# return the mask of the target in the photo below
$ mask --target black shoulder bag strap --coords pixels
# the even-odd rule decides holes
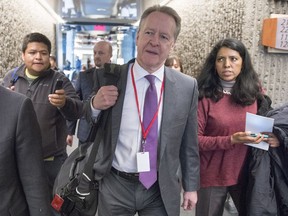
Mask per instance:
[[[97,122],[98,126],[96,135],[87,163],[86,163],[83,171],[83,175],[86,175],[86,179],[88,177],[89,180],[92,180],[94,175],[93,171],[93,167],[100,143],[102,139],[104,136],[104,131],[109,120],[109,115],[111,115],[111,113],[112,107],[104,111],[102,111],[101,116]],[[113,85],[117,86],[117,83],[120,77],[120,65],[114,64],[105,64],[105,69],[106,85]]]

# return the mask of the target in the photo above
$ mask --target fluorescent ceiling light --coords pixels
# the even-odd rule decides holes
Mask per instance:
[[[106,9],[104,8],[98,8],[95,10],[100,11],[106,11]]]

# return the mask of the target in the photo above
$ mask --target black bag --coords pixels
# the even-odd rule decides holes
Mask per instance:
[[[81,145],[72,152],[63,164],[55,180],[53,191],[55,196],[51,204],[53,208],[64,216],[95,216],[98,205],[98,182],[94,178],[93,166],[98,150],[100,143],[104,137],[104,133],[107,126],[111,125],[111,108],[101,112],[100,117],[94,127],[94,143],[89,142]],[[106,82],[107,85],[116,84],[120,74],[119,65],[112,65],[111,69],[109,63],[109,66],[105,68]]]
[[[53,191],[55,196],[51,204],[53,208],[62,214],[60,215],[67,216],[95,216],[97,210],[98,202],[98,182],[94,180],[94,175],[93,166],[94,162],[98,149],[100,143],[103,137],[104,131],[102,126],[101,121],[106,121],[105,116],[111,114],[108,110],[103,116],[99,124],[96,136],[94,143],[89,144],[89,143],[81,145],[70,154],[63,164],[60,171],[57,176],[55,180],[54,187]]]

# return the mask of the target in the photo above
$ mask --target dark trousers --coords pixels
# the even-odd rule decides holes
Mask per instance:
[[[160,193],[158,182],[155,183],[152,187],[147,190],[138,180],[127,179],[122,177],[112,171],[99,183],[99,195],[98,216],[134,216],[137,212],[139,216],[167,216],[167,215]]]
[[[62,154],[58,155],[54,157],[54,160],[50,160],[48,161],[44,160],[45,171],[46,171],[48,181],[49,191],[52,201],[53,191],[54,182],[61,167],[64,162],[67,158],[67,153],[65,152]]]
[[[246,214],[245,209],[245,198],[246,194],[245,193],[245,189],[243,188],[239,185],[234,185],[236,186],[222,187],[218,187],[220,186],[214,187],[201,188],[198,192],[198,201],[196,207],[196,216],[222,216],[224,211],[224,207],[228,192],[229,192],[234,203],[239,213],[239,216],[245,216]]]

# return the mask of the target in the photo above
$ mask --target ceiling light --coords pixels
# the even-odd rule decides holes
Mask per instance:
[[[100,11],[108,11],[104,8],[98,8],[95,10]]]

